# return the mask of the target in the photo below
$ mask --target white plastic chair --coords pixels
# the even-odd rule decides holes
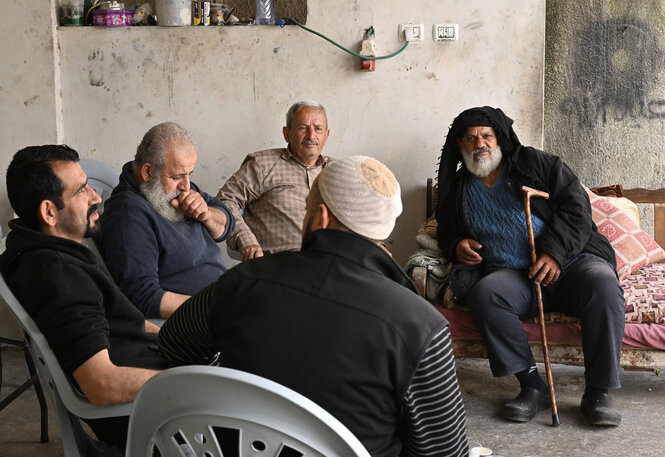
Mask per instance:
[[[24,392],[32,388],[34,388],[40,407],[40,419],[41,423],[40,434],[40,442],[44,443],[48,442],[48,408],[46,402],[33,361],[25,341],[0,336],[0,390],[2,383],[2,371],[3,367],[2,360],[2,345],[9,345],[23,349],[26,363],[27,379],[19,386],[8,394],[4,399],[0,400],[0,412],[8,406]],[[2,229],[0,226],[0,252],[5,251],[5,242],[6,238],[2,236]]]
[[[101,216],[103,212],[105,202],[119,182],[119,174],[109,166],[101,162],[90,159],[81,159],[80,164],[83,170],[86,174],[88,178],[88,183],[97,194],[101,197],[102,201],[98,206],[98,212]],[[82,243],[90,249],[101,259],[102,257],[93,239],[89,238],[85,238]]]
[[[95,406],[86,399],[84,395],[77,391],[64,373],[44,336],[8,287],[2,275],[0,273],[0,294],[5,301],[24,333],[25,341],[35,363],[43,389],[47,391],[56,410],[59,420],[65,456],[70,457],[78,457],[84,454],[84,449],[94,449],[96,445],[83,430],[78,418],[94,419],[129,415],[131,410],[131,403],[101,407]]]
[[[138,393],[130,418],[126,453],[128,457],[166,456],[199,457],[268,456],[283,457],[312,456],[369,457],[369,454],[357,438],[338,420],[307,398],[277,383],[255,375],[227,368],[203,366],[184,366],[166,370],[148,381]]]
[[[88,178],[88,183],[102,199],[102,202],[99,206],[98,211],[100,215],[103,213],[103,204],[110,195],[119,182],[119,173],[109,166],[104,163],[90,159],[81,159],[80,164],[83,170],[86,174]]]

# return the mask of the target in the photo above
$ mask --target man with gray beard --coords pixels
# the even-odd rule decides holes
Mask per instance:
[[[124,164],[119,184],[105,203],[101,220],[101,230],[95,240],[113,278],[123,292],[147,318],[167,318],[191,295],[214,281],[226,271],[217,243],[226,239],[234,229],[234,218],[224,204],[218,199],[200,190],[190,179],[197,160],[197,151],[189,133],[177,124],[168,122],[154,126],[147,132],[139,146],[134,160]]]
[[[557,157],[536,149],[521,145],[512,127],[512,120],[500,110],[486,106],[465,110],[453,121],[442,150],[438,179],[437,236],[443,256],[456,264],[450,276],[449,287],[455,302],[469,307],[475,324],[487,346],[491,370],[494,376],[515,375],[520,385],[520,395],[504,405],[502,415],[508,420],[527,422],[549,405],[549,389],[539,374],[520,321],[534,316],[539,313],[533,283],[541,283],[545,311],[560,311],[580,318],[583,350],[585,357],[585,391],[579,407],[592,425],[620,425],[621,415],[612,405],[609,389],[620,387],[618,372],[624,325],[624,300],[615,269],[615,254],[608,240],[599,233],[592,219],[588,196],[574,173]],[[523,204],[523,185],[549,193],[549,199],[533,199],[531,203],[537,262],[532,265]]]

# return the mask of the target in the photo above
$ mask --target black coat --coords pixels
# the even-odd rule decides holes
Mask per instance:
[[[416,293],[415,286],[395,261],[374,243],[358,235],[342,231],[321,229],[313,232],[304,240],[301,252],[287,251],[242,263],[227,272],[217,283],[211,308],[210,317],[222,365],[263,376],[295,390],[320,405],[348,427],[374,456],[397,456],[405,438],[401,419],[403,399],[423,353],[435,333],[449,324],[438,311]]]
[[[521,200],[523,196],[522,185],[549,193],[549,199],[531,198],[532,212],[544,222],[546,227],[535,241],[537,252],[544,252],[550,255],[563,267],[567,260],[582,252],[594,253],[616,267],[615,254],[608,240],[599,233],[592,219],[589,199],[584,188],[572,170],[558,157],[539,150],[521,145],[511,126],[513,121],[498,109],[483,107],[465,111],[453,123],[442,151],[438,180],[438,203],[436,213],[438,225],[438,242],[444,256],[451,261],[456,261],[455,248],[463,238],[475,238],[465,207],[465,188],[469,174],[463,162],[456,140],[471,126],[468,113],[472,111],[475,116],[481,113],[494,129],[503,152],[502,164],[507,171],[507,182],[514,195]]]

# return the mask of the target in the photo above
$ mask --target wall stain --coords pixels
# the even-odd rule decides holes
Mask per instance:
[[[89,72],[89,84],[92,86],[96,87],[100,87],[104,85],[104,80],[102,75],[97,75],[95,71],[91,70]]]
[[[88,75],[89,84],[94,87],[99,87],[104,85],[104,80],[103,71],[100,64],[93,64],[90,66],[98,67],[89,69],[89,77]],[[104,62],[104,53],[102,49],[96,48],[91,51],[88,55],[88,62]]]
[[[127,67],[124,57],[121,55],[117,55],[114,53],[112,53],[113,65],[116,66],[121,69],[126,69]]]
[[[568,75],[571,95],[561,102],[560,109],[563,114],[575,117],[580,128],[591,128],[607,122],[609,112],[616,121],[665,118],[665,100],[648,100],[648,89],[658,84],[655,69],[662,67],[664,53],[657,40],[656,36],[647,23],[639,20],[622,18],[604,20],[593,23],[579,33],[572,47],[573,53],[569,66]]]
[[[483,21],[481,20],[473,20],[464,26],[464,29],[471,30],[477,30],[483,27],[484,25]]]
[[[23,102],[26,107],[34,103],[34,102],[40,97],[36,95],[34,96],[29,98]]]
[[[470,14],[475,18],[470,21],[470,22],[465,25],[464,24],[464,29],[471,30],[477,30],[481,28],[485,25],[483,21],[483,20],[479,18],[482,16],[480,11],[476,9]]]
[[[88,56],[88,60],[91,61],[96,60],[103,61],[104,59],[104,54],[102,50],[98,48],[91,51]]]

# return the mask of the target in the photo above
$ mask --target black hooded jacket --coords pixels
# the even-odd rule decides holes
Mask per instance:
[[[145,333],[145,318],[122,293],[112,279],[102,261],[87,246],[72,240],[47,234],[27,228],[19,218],[9,223],[11,231],[7,237],[6,250],[0,257],[0,268],[9,286],[44,335],[65,372],[70,375],[81,365],[99,351],[108,349],[111,360],[115,365],[147,368],[164,368],[165,364],[157,351],[156,334]]]
[[[592,220],[590,202],[585,190],[572,170],[558,157],[533,148],[521,145],[512,127],[513,121],[500,110],[488,106],[466,110],[453,121],[443,147],[438,175],[438,204],[436,209],[438,243],[444,257],[452,262],[456,261],[456,245],[464,238],[476,239],[466,209],[465,188],[469,175],[456,142],[466,131],[468,127],[481,125],[493,127],[503,154],[502,165],[506,170],[508,186],[518,199],[523,200],[523,185],[549,193],[549,199],[531,198],[532,213],[545,222],[546,227],[535,241],[537,253],[545,252],[550,255],[563,267],[567,260],[582,252],[595,254],[616,267],[615,254],[608,240],[599,233],[595,224]]]

